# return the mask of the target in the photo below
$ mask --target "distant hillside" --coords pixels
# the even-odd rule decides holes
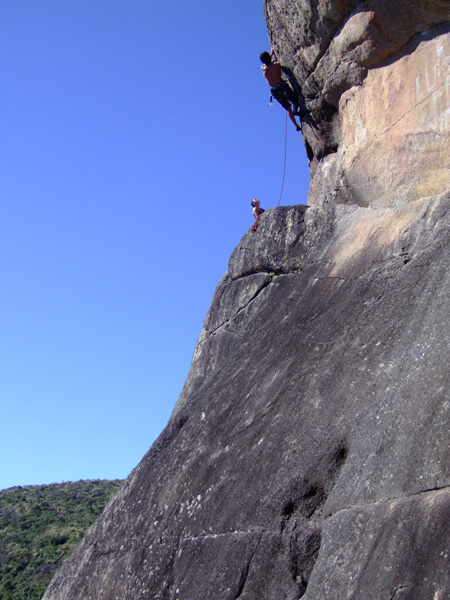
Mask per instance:
[[[16,487],[0,491],[0,600],[39,600],[57,568],[72,551],[83,536],[86,530],[100,514],[107,503],[121,485],[121,481],[82,481],[38,486]]]

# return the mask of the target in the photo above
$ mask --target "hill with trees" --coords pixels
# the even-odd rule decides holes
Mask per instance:
[[[54,572],[82,538],[87,529],[100,514],[107,503],[123,482],[116,481],[82,481],[47,485],[16,487],[0,491],[0,599],[5,600],[37,600],[41,598]]]

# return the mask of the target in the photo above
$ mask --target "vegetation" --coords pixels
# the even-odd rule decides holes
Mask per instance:
[[[286,255],[281,259],[280,264],[280,268],[276,271],[268,272],[269,276],[269,282],[271,282],[275,276],[279,275],[292,274],[296,274],[301,272],[306,266],[293,257],[289,257]]]
[[[16,487],[0,491],[0,600],[40,600],[52,576],[60,564],[72,551],[87,529],[99,515],[109,500],[121,485],[121,481],[84,481],[38,486]]]

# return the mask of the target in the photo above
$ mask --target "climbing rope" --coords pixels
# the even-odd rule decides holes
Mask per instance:
[[[277,206],[281,205],[280,204],[283,192],[284,186],[286,168],[287,146],[287,124],[288,112],[286,111],[285,134],[284,160],[283,175],[281,189],[279,198]],[[252,227],[251,226],[251,231],[254,232],[258,229],[261,217],[261,213],[257,215],[256,220]],[[269,105],[270,107],[270,102]]]
[[[287,144],[287,130],[288,116],[288,112],[286,111],[285,133],[285,141],[284,156],[284,160],[283,175],[281,189],[279,198],[277,206],[281,205],[280,204],[283,192],[285,179],[286,166]]]

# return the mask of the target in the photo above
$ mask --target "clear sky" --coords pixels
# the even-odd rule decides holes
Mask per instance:
[[[250,200],[256,195],[265,209],[278,204],[283,172],[286,112],[276,103],[268,108],[269,90],[260,70],[259,53],[269,47],[261,0],[0,0],[0,124],[1,144],[0,191],[0,488],[84,479],[125,478],[165,427],[187,375],[195,345],[214,291],[234,247],[252,223]],[[306,157],[300,135],[289,122],[287,140],[287,168],[282,204],[306,203],[309,180]]]

